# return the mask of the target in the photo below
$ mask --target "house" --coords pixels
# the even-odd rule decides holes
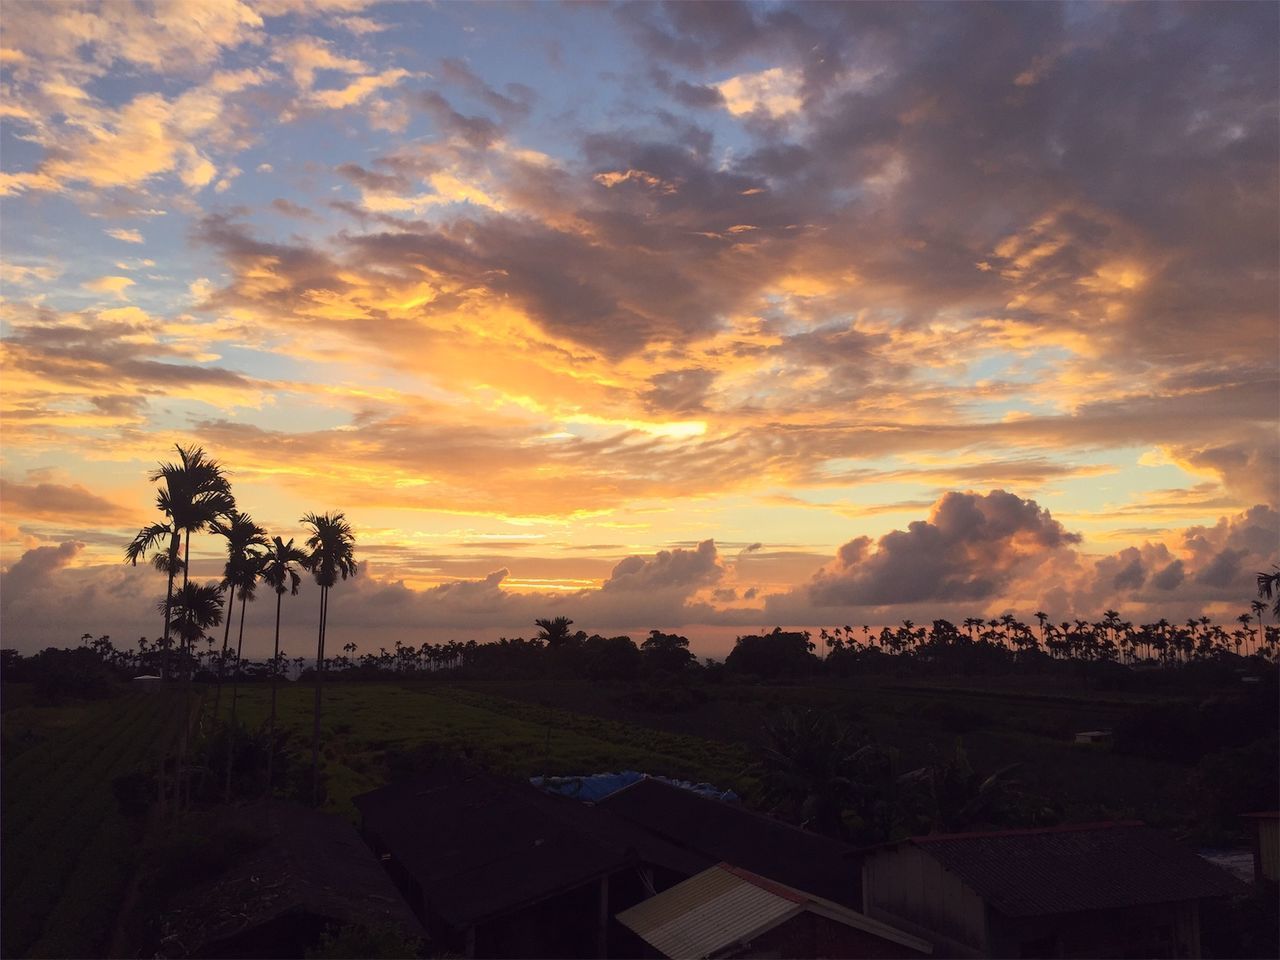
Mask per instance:
[[[929,943],[836,903],[769,880],[723,862],[619,914],[617,919],[647,946],[646,955],[681,960],[708,958],[790,957],[795,958],[889,958],[929,956],[933,951]]]
[[[677,847],[595,807],[540,791],[524,782],[506,781],[475,770],[444,770],[429,777],[391,785],[355,798],[365,837],[441,950],[485,957],[599,957],[611,953],[611,941],[626,933],[612,918],[614,914],[706,868],[713,862]]]
[[[727,862],[773,880],[849,906],[859,903],[859,873],[851,858],[857,852],[851,845],[807,831],[733,804],[700,795],[648,777],[602,799],[597,806],[706,861],[706,865]]]
[[[1260,886],[1268,885],[1274,890],[1280,880],[1280,812],[1270,811],[1246,814],[1242,817],[1249,822],[1252,829],[1253,862],[1254,866],[1253,873],[1254,883]]]
[[[426,933],[349,821],[292,803],[272,800],[245,807],[228,808],[208,827],[228,845],[248,848],[234,857],[226,870],[180,895],[164,912],[159,957],[296,958],[317,946],[326,933],[336,934],[345,926],[396,932],[407,944],[424,939]]]
[[[1164,834],[1139,823],[1103,823],[1039,829],[917,837],[873,849],[863,857],[863,914],[929,940],[939,954],[959,957],[1199,957],[1201,902],[1242,892],[1243,884]]]

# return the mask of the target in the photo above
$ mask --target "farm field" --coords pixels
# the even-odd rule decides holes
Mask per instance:
[[[328,778],[328,809],[354,815],[351,797],[386,783],[391,755],[429,745],[465,754],[497,772],[518,776],[577,774],[629,768],[675,777],[709,781],[726,788],[748,789],[750,753],[744,745],[700,738],[623,721],[607,719],[446,684],[332,683],[325,687],[322,727],[324,769]],[[290,736],[289,749],[298,764],[309,763],[313,700],[312,686],[305,684],[282,685],[278,709],[278,727]],[[242,685],[237,715],[252,729],[267,723],[271,690],[264,684]],[[229,696],[224,693],[221,712],[229,713]]]
[[[3,766],[3,956],[105,956],[121,901],[131,877],[144,825],[121,812],[111,785],[115,778],[154,764],[180,728],[183,700],[181,693],[155,690],[87,704],[52,707],[19,706],[5,711],[6,753]]]
[[[475,681],[457,685],[475,695],[526,700],[595,715],[612,721],[656,727],[676,734],[738,744],[750,755],[764,741],[764,718],[785,708],[807,706],[829,710],[864,728],[871,739],[898,751],[902,771],[926,764],[961,742],[976,770],[991,771],[1013,763],[1021,764],[1018,776],[1029,788],[1058,802],[1065,820],[1136,818],[1170,826],[1176,821],[1189,768],[1170,762],[1114,754],[1106,747],[1082,747],[1073,743],[1075,731],[1112,727],[1135,705],[1155,699],[1151,695],[1052,687],[1041,690],[976,686],[870,677],[841,682],[722,686],[709,688],[707,699],[667,711],[634,706],[627,696],[599,685],[502,681]]]

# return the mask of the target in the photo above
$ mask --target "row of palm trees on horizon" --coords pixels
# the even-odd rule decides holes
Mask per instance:
[[[234,736],[246,604],[254,600],[258,583],[264,583],[277,593],[269,734],[272,752],[268,756],[267,784],[270,791],[276,720],[281,608],[284,594],[298,595],[302,570],[309,571],[320,589],[316,663],[312,755],[312,803],[319,799],[319,743],[329,590],[340,580],[356,576],[355,535],[343,513],[306,513],[299,522],[310,531],[303,549],[277,536],[268,539],[267,531],[238,509],[226,470],[200,447],[176,445],[177,461],[161,463],[148,477],[159,485],[155,504],[165,519],[142,528],[125,549],[125,561],[135,565],[149,556],[156,569],[167,576],[166,594],[157,606],[163,613],[162,676],[169,677],[173,630],[181,642],[188,694],[192,677],[192,648],[211,626],[225,624],[214,709],[217,718],[235,600],[241,600],[229,732]],[[199,584],[188,579],[191,535],[209,532],[225,539],[227,557],[220,583]],[[226,791],[230,794],[231,763],[228,759]],[[227,596],[226,617],[221,610],[224,590]],[[175,580],[181,572],[181,586],[175,590]],[[183,737],[183,751],[190,730]]]

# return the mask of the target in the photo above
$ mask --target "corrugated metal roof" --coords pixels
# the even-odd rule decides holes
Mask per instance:
[[[669,958],[685,959],[711,957],[738,943],[754,939],[801,912],[808,911],[888,941],[904,945],[925,956],[933,951],[928,943],[846,907],[762,877],[723,862],[616,916],[618,920]]]
[[[755,885],[717,865],[617,915],[618,920],[665,955],[672,958],[706,958],[740,941],[748,940],[802,910],[801,904]]]
[[[1163,833],[1133,822],[1074,826],[1034,830],[918,837],[907,841],[921,848],[1006,916],[1034,916],[1232,895],[1244,889],[1236,880]]]

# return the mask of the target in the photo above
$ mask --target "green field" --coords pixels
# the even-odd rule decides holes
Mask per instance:
[[[3,956],[105,956],[123,895],[132,876],[143,825],[123,815],[112,791],[113,778],[154,764],[181,724],[182,698],[180,693],[156,690],[89,704],[60,707],[19,706],[4,713],[6,739],[14,750],[29,737],[36,739],[15,755],[5,755],[3,767]]]
[[[325,688],[322,728],[324,769],[328,784],[329,808],[353,815],[350,798],[387,782],[389,754],[431,744],[467,755],[491,769],[515,776],[579,774],[628,768],[681,778],[705,779],[726,787],[746,787],[751,754],[743,745],[694,737],[442,684],[334,683]],[[280,688],[277,725],[290,735],[290,748],[296,763],[308,764],[313,711],[312,687],[290,683]],[[252,728],[267,723],[270,689],[265,685],[242,685],[237,715]],[[222,712],[226,717],[229,697],[224,694]]]

